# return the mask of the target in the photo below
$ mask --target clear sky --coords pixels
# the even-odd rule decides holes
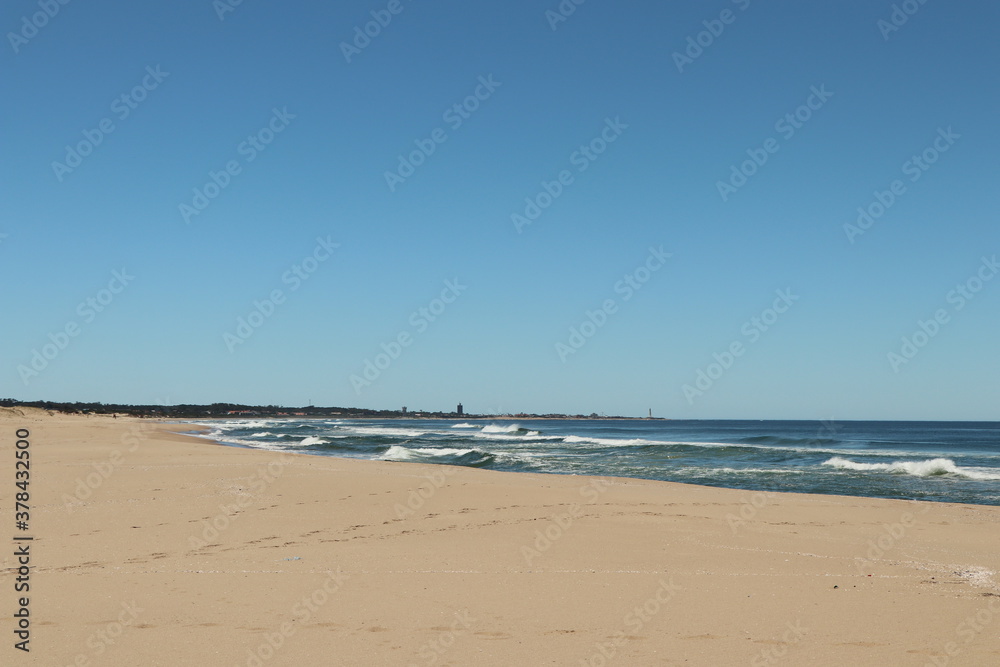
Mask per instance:
[[[470,412],[568,412],[685,418],[998,419],[1000,305],[998,199],[1000,8],[995,2],[808,2],[748,0],[702,2],[356,1],[119,3],[10,0],[0,9],[3,139],[0,259],[3,304],[0,396],[29,400],[177,403],[230,402],[451,410],[460,400]]]

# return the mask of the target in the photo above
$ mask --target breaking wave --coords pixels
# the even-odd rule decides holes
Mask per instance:
[[[459,465],[477,467],[488,465],[494,462],[497,458],[493,454],[475,449],[445,448],[410,448],[400,445],[393,445],[377,458],[388,461],[401,461]]]
[[[481,431],[483,433],[505,433],[509,434],[514,433],[527,432],[526,430],[521,428],[518,424],[513,424],[505,426],[495,425],[490,424],[483,427]]]
[[[671,444],[641,439],[600,438],[592,437],[584,437],[571,435],[563,438],[563,442],[571,444],[594,444],[606,446],[640,446],[654,444]]]
[[[862,471],[873,471],[912,475],[918,477],[951,476],[963,477],[969,479],[985,481],[990,480],[1000,480],[1000,474],[959,467],[953,460],[945,458],[938,458],[919,461],[900,461],[889,463],[862,463],[853,461],[840,457],[833,457],[822,464],[843,470]]]

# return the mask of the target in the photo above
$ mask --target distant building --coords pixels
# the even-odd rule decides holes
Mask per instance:
[[[404,414],[408,413],[407,412],[407,406],[403,406],[401,412]]]
[[[457,410],[456,411],[458,415],[462,415],[463,413],[463,406],[460,402],[457,406]]]

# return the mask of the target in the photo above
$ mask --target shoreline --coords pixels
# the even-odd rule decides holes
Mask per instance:
[[[612,474],[597,474],[589,472],[564,472],[556,470],[544,472],[501,469],[456,463],[439,463],[428,461],[411,461],[395,459],[369,458],[361,456],[347,456],[291,450],[274,450],[236,442],[227,442],[217,439],[194,436],[200,439],[209,439],[213,444],[243,449],[299,454],[306,456],[365,461],[374,461],[390,463],[412,463],[449,468],[478,469],[513,474],[533,474],[593,478],[607,477],[616,479],[658,482],[716,489],[724,489],[754,493],[777,494],[794,494],[812,496],[825,496],[849,498],[866,498],[907,502],[924,502],[940,504],[968,505],[978,507],[1000,507],[1000,502],[995,504],[963,502],[954,500],[933,498],[905,498],[883,495],[811,492],[792,489],[780,489],[754,488],[750,485],[742,486],[683,481],[675,479],[663,479],[652,477],[631,477]],[[188,422],[164,419],[156,421],[166,424],[190,424],[198,428],[199,423],[215,420],[196,420]],[[241,418],[235,421],[255,421],[253,418]],[[295,418],[294,421],[310,421],[310,419]],[[260,418],[269,421],[278,421],[272,418]],[[388,419],[372,418],[381,421],[392,421]],[[323,421],[327,418],[316,418],[317,421]],[[234,421],[233,419],[225,419],[222,421]],[[484,421],[472,419],[467,421]],[[194,431],[199,429],[188,429]]]
[[[706,489],[721,489],[753,493],[772,494],[786,494],[820,498],[827,497],[847,499],[866,499],[921,503],[941,503],[959,506],[978,507],[1000,507],[996,506],[944,501],[897,499],[874,496],[856,496],[836,494],[805,493],[779,490],[763,491],[668,480],[608,475],[596,475],[573,473],[516,471],[497,470],[452,464],[376,459],[319,454],[290,450],[274,451],[236,443],[229,443],[209,437],[194,436],[188,431],[170,431],[169,432],[215,446],[227,447],[239,450],[261,451],[286,456],[297,456],[368,462],[375,462],[396,465],[414,465],[441,468],[476,470],[506,475],[522,475],[568,477],[586,479],[605,479],[623,482],[643,482],[661,484],[689,486]]]
[[[993,664],[1000,661],[1000,558],[995,549],[1000,507],[791,493],[765,493],[641,479],[502,472],[444,465],[362,460],[255,450],[238,452],[177,431],[197,425],[137,419],[4,414],[3,428],[31,430],[35,548],[33,575],[42,585],[32,593],[32,664],[73,664],[78,658],[120,665],[270,665],[337,664],[611,664],[771,664],[924,665],[957,649],[953,664]],[[8,590],[12,557],[5,556],[2,590]],[[961,624],[980,613],[979,631]],[[119,633],[111,643],[100,638],[112,628]],[[6,615],[0,628],[9,634],[13,619]],[[10,461],[0,468],[6,477],[14,475]],[[9,489],[3,490],[0,503],[10,507]]]

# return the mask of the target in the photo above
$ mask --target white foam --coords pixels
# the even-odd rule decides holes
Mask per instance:
[[[254,422],[227,420],[219,420],[221,421],[201,422],[195,421],[189,423],[194,423],[203,426],[222,429],[251,428],[262,428],[268,425],[266,422]]]
[[[229,425],[241,428],[263,428],[268,426],[271,422],[268,420],[251,420],[249,421],[235,421],[229,422]]]
[[[522,452],[515,453],[511,452],[496,452],[492,454],[496,460],[506,462],[524,464],[537,468],[541,468],[546,466],[548,462],[538,459],[546,455],[540,453]]]
[[[598,438],[574,436],[563,437],[563,441],[570,444],[596,444],[606,446],[635,446],[651,444],[672,444],[668,443],[639,439]]]
[[[450,427],[452,428],[477,428],[477,426],[473,424],[465,423],[458,423],[460,424],[455,424]]]
[[[1000,471],[989,469],[960,468],[953,460],[944,458],[929,459],[921,461],[898,461],[890,463],[862,463],[835,456],[822,464],[845,470],[864,471],[876,471],[907,474],[919,477],[953,475],[975,480],[1000,480]]]
[[[462,456],[476,451],[472,449],[438,448],[409,448],[399,445],[393,445],[384,453],[379,458],[385,460],[410,460],[430,457],[453,456]]]
[[[721,473],[726,474],[776,474],[789,475],[808,474],[808,470],[800,469],[759,468],[739,468],[723,467],[719,468],[705,469],[705,472],[713,474]]]
[[[355,433],[371,435],[381,435],[395,437],[399,436],[404,437],[418,437],[426,434],[426,431],[411,430],[393,427],[353,426],[352,429]]]
[[[312,436],[308,436],[299,442],[299,446],[306,446],[324,444],[328,444],[328,441],[321,438],[316,437]]]
[[[519,424],[513,424],[506,426],[495,425],[491,424],[483,427],[481,431],[483,433],[515,433],[521,430]]]
[[[251,438],[252,437],[266,437],[271,436],[274,434],[268,431],[263,431],[252,434]]]
[[[473,436],[479,439],[494,440],[525,441],[526,440],[536,441],[541,440],[563,440],[563,436],[552,435],[550,436],[544,436],[537,433],[539,432],[531,432],[524,434],[513,435],[500,433],[484,433],[480,432]]]
[[[214,431],[207,434],[191,434],[196,437],[200,437],[216,441],[227,444],[235,444],[257,449],[270,449],[268,450],[280,449],[281,447],[275,443],[268,443],[257,440],[255,441],[232,437],[218,431]]]
[[[804,447],[784,445],[749,444],[750,443],[683,440],[685,441],[651,440],[623,441],[627,444],[642,444],[668,446],[683,446],[699,448],[742,448],[769,451],[789,451],[798,453],[839,455],[848,456],[859,454],[858,450]],[[919,456],[927,453],[911,451],[865,449],[863,454],[873,456]],[[592,442],[596,444],[611,444],[613,439],[581,438],[577,436],[568,436],[565,442]],[[598,442],[603,440],[607,442]]]

